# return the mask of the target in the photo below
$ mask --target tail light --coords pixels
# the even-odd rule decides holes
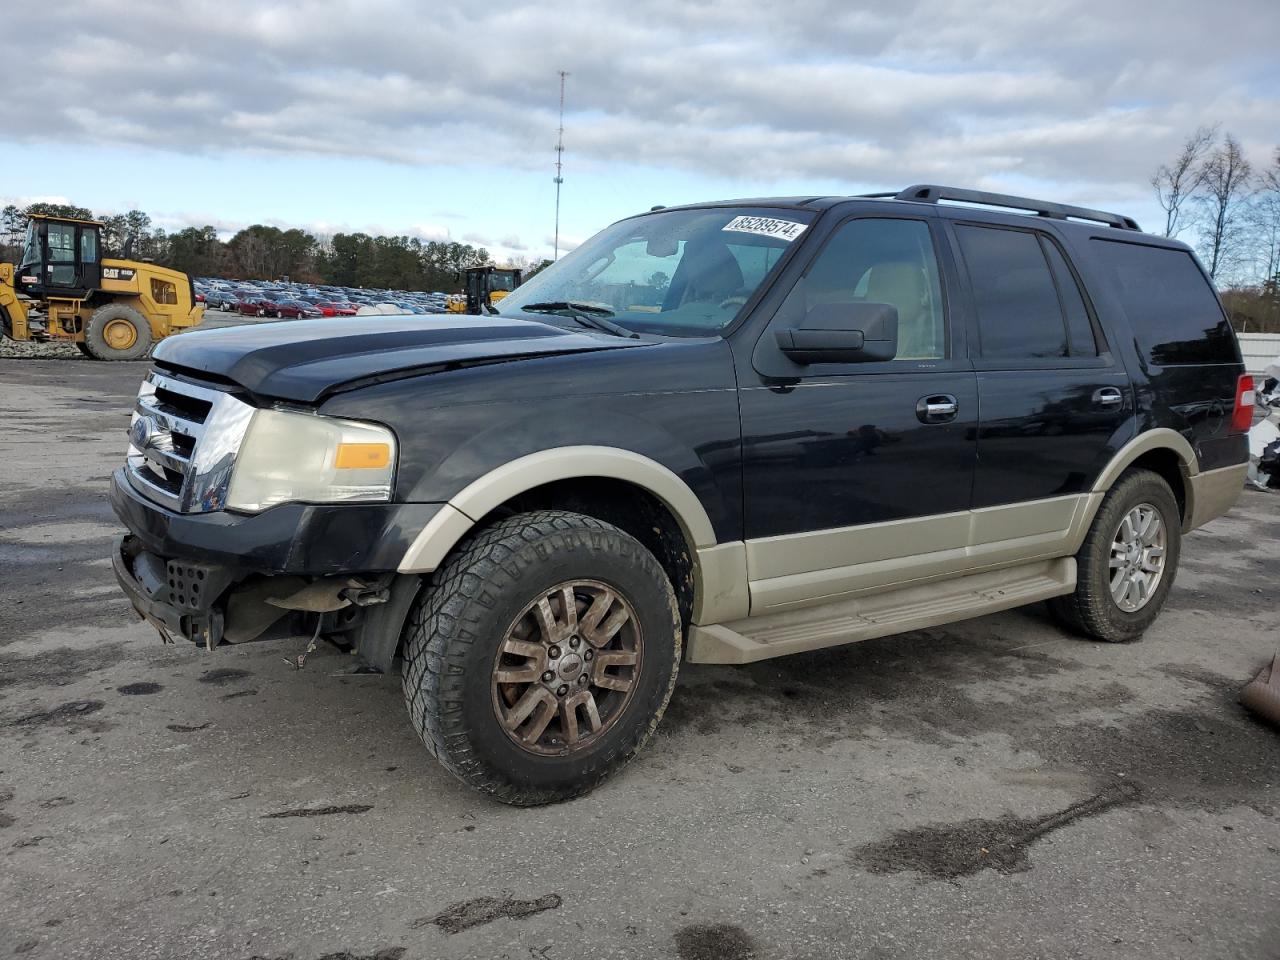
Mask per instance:
[[[1252,376],[1245,374],[1238,378],[1231,422],[1231,433],[1236,434],[1248,432],[1252,424],[1255,403],[1254,382]]]

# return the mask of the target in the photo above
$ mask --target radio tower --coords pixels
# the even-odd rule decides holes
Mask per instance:
[[[556,187],[555,216],[555,245],[554,260],[558,260],[559,244],[560,198],[563,181],[562,172],[564,122],[565,79],[570,74],[563,70],[558,71],[560,80],[560,118],[557,147],[556,176],[554,180]]]

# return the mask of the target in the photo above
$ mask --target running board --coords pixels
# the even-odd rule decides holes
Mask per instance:
[[[686,657],[690,662],[740,664],[936,626],[992,613],[1071,593],[1076,587],[1076,562],[1068,557],[966,576],[941,582],[910,586],[861,598],[836,600],[824,605],[791,612],[773,613],[723,624],[691,626]]]

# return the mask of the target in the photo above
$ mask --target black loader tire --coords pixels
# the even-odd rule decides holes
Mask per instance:
[[[1177,502],[1167,482],[1153,471],[1135,467],[1124,473],[1106,495],[1077,554],[1077,585],[1074,593],[1049,600],[1049,610],[1064,624],[1091,638],[1109,642],[1124,642],[1141,636],[1159,615],[1175,579],[1180,554],[1181,516]],[[1149,504],[1156,508],[1164,525],[1165,537],[1164,567],[1160,579],[1150,597],[1140,609],[1130,612],[1121,608],[1113,597],[1110,586],[1111,571],[1109,566],[1113,537],[1128,512],[1140,504]]]
[[[635,756],[655,730],[674,689],[682,650],[682,625],[673,588],[658,560],[636,539],[611,524],[576,513],[548,510],[515,515],[483,530],[446,560],[417,600],[405,629],[404,691],[410,719],[429,751],[452,773],[472,787],[508,804],[527,806],[565,800],[590,791]],[[535,754],[517,744],[498,719],[495,673],[505,637],[527,607],[560,585],[574,580],[590,580],[623,598],[634,612],[634,628],[642,639],[642,654],[632,677],[633,689],[608,725],[590,742],[558,754]]]
[[[137,360],[146,357],[154,342],[150,324],[139,311],[123,303],[111,303],[100,307],[92,314],[85,332],[84,349],[88,356],[98,360]],[[124,347],[113,346],[108,341],[108,327],[118,328],[121,323],[133,325],[133,341]]]

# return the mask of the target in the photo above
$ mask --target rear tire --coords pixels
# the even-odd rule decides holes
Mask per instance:
[[[682,648],[682,627],[673,588],[655,557],[630,535],[600,520],[564,511],[539,511],[511,517],[483,531],[447,561],[417,601],[407,624],[403,686],[411,721],[430,752],[461,781],[505,803],[524,806],[564,800],[588,792],[634,757],[658,725],[674,687]]]
[[[123,303],[110,303],[98,308],[91,316],[85,332],[85,338],[82,348],[87,355],[98,360],[137,360],[146,356],[154,343],[150,324],[139,311]]]
[[[1074,593],[1048,601],[1050,611],[1066,625],[1094,639],[1110,642],[1129,641],[1143,634],[1159,615],[1174,581],[1180,554],[1181,516],[1176,499],[1165,479],[1147,469],[1131,469],[1123,474],[1106,496],[1077,555],[1077,586]],[[1154,512],[1156,520],[1147,522],[1148,536],[1142,536],[1143,518]],[[1126,580],[1127,570],[1135,575]],[[1158,574],[1147,572],[1158,567]]]

